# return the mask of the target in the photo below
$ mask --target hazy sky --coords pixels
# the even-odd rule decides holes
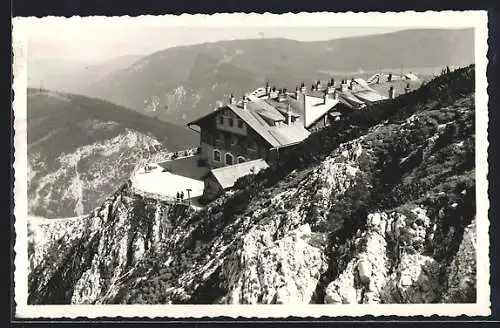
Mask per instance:
[[[287,38],[302,41],[309,41],[324,40],[352,36],[387,33],[405,29],[396,27],[272,27],[268,26],[258,27],[193,27],[163,26],[159,24],[148,24],[140,20],[131,20],[126,22],[115,20],[106,20],[98,21],[65,19],[52,21],[48,20],[34,21],[30,26],[28,40],[28,57],[30,61],[41,58],[64,58],[69,60],[82,61],[103,60],[123,55],[138,54],[143,55],[175,46],[195,44],[224,40],[254,38]]]

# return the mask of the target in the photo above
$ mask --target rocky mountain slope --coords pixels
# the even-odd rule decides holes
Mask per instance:
[[[414,92],[378,104],[330,128],[312,134],[300,148],[278,166],[237,181],[237,189],[195,213],[179,205],[170,205],[135,195],[124,185],[108,198],[86,218],[47,223],[30,222],[30,253],[29,304],[100,303],[243,303],[251,304],[330,303],[328,304],[475,302],[475,146],[474,67],[468,67],[439,77]]]
[[[119,106],[104,101],[71,94],[60,93],[44,90],[28,89],[28,183],[29,213],[33,215],[52,218],[77,216],[87,214],[92,207],[101,202],[128,176],[139,159],[148,156],[156,149],[173,151],[197,144],[198,135],[187,128],[156,120]]]
[[[309,83],[314,80],[335,77],[351,78],[353,74],[389,69],[399,72],[403,66],[405,70],[418,70],[418,74],[449,65],[465,66],[474,63],[473,30],[439,30],[430,29],[404,31],[380,35],[374,35],[316,42],[302,42],[284,39],[235,40],[171,48],[144,57],[125,69],[117,71],[96,83],[92,83],[83,93],[111,101],[165,120],[184,123],[215,108],[218,101],[226,100],[232,91],[238,96],[263,85],[267,79],[278,87],[286,87],[292,90],[301,80]]]

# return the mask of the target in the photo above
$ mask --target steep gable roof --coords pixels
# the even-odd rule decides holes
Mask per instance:
[[[306,127],[310,126],[321,118],[334,108],[338,103],[338,100],[334,100],[330,103],[325,104],[322,102],[313,104],[309,107],[307,112],[306,115],[306,123],[305,121]]]
[[[296,124],[288,125],[284,123],[276,126],[269,125],[263,117],[264,116],[285,120],[284,116],[275,108],[267,103],[263,100],[248,101],[247,110],[235,105],[228,105],[228,107],[273,147],[278,148],[301,142],[308,137],[310,133],[301,124]]]
[[[285,100],[286,101],[280,102],[273,99],[264,99],[265,102],[270,106],[271,106],[277,110],[284,115],[288,112],[288,105],[290,105],[290,109],[292,116],[299,117],[303,116],[303,107],[300,102],[295,99],[291,96],[287,94]]]
[[[319,98],[323,98],[325,94],[325,91],[321,90],[307,90],[306,93],[308,96],[313,97]]]
[[[368,85],[367,81],[363,80],[365,79],[359,78],[354,78],[354,81],[358,84],[362,86],[368,87]]]
[[[347,91],[342,91],[338,93],[339,97],[339,102],[340,102],[345,105],[352,108],[360,107],[366,104],[365,103],[365,102],[359,99],[350,91],[346,90]]]
[[[327,104],[323,104],[323,95],[320,100],[319,97],[311,96],[307,94],[309,101],[308,110],[306,114],[305,111],[303,100],[298,100],[293,96],[287,95],[285,102],[278,102],[274,100],[265,99],[265,101],[272,106],[277,107],[284,113],[285,113],[289,103],[290,105],[290,109],[294,116],[302,118],[303,124],[306,128],[310,127],[314,123],[324,116],[336,106],[338,102],[337,100]]]
[[[404,73],[404,77],[407,79],[414,81],[418,81],[419,79],[414,73],[410,72],[405,74]]]
[[[222,111],[227,106],[223,106],[221,107],[220,107],[211,112],[209,112],[202,116],[186,124],[186,126],[195,125],[200,124],[198,123],[209,117],[216,114],[217,113]]]
[[[354,95],[361,100],[369,103],[371,102],[375,102],[387,99],[387,97],[381,95],[377,92],[371,88],[367,88],[367,89],[356,91],[358,92],[353,92]]]
[[[239,104],[228,104],[189,123],[186,125],[198,125],[199,122],[217,113],[226,108],[232,111],[267,142],[274,148],[279,148],[284,147],[301,142],[309,136],[310,132],[300,124],[296,124],[288,125],[284,123],[286,120],[284,114],[273,106],[262,99],[255,97],[251,97],[247,104],[247,108],[243,109]],[[281,124],[273,125],[269,124],[268,121],[277,122],[282,122]]]

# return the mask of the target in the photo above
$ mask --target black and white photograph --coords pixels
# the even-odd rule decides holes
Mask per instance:
[[[488,244],[487,141],[488,109],[486,87],[487,15],[483,12],[451,12],[250,14],[117,17],[26,17],[13,20],[15,144],[15,313],[21,317],[163,316],[170,317],[237,316],[247,317],[377,315],[489,315],[490,308]]]

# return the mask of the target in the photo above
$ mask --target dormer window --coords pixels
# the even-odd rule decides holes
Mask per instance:
[[[221,114],[218,118],[219,120],[219,124],[224,124],[224,118]]]
[[[238,128],[243,129],[244,125],[242,120],[240,119],[238,119]]]
[[[233,127],[234,123],[234,119],[231,117],[228,118],[228,123],[230,127]]]

